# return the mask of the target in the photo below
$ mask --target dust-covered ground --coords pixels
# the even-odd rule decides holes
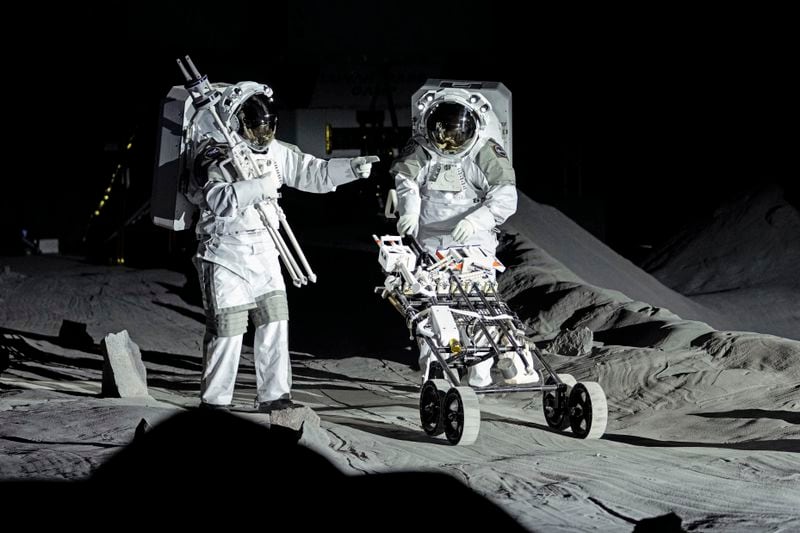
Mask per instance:
[[[800,342],[766,334],[723,331],[725,315],[670,290],[584,233],[556,211],[524,198],[508,229],[499,255],[510,269],[500,277],[502,294],[534,333],[534,339],[545,351],[558,332],[580,326],[592,330],[595,341],[589,355],[574,357],[546,353],[547,360],[561,373],[601,384],[608,398],[609,421],[605,435],[600,440],[581,440],[547,428],[539,394],[519,393],[481,397],[481,429],[475,444],[451,447],[444,438],[428,438],[418,424],[419,375],[412,366],[415,358],[402,318],[371,290],[382,278],[368,231],[362,236],[348,230],[301,234],[321,281],[316,286],[289,290],[294,399],[311,407],[321,418],[321,428],[306,444],[343,472],[354,475],[415,470],[446,472],[492,501],[530,531],[626,531],[644,519],[674,512],[687,530],[791,531],[800,527]],[[83,480],[130,443],[142,418],[151,426],[198,404],[204,314],[185,274],[171,271],[95,266],[71,257],[4,258],[0,283],[0,477],[4,480]],[[151,399],[118,399],[100,397],[103,360],[98,343],[107,333],[127,330],[142,351]],[[258,424],[260,415],[251,412],[256,390],[251,348],[246,346],[234,399],[236,415]],[[86,324],[87,339],[59,334],[64,320]]]

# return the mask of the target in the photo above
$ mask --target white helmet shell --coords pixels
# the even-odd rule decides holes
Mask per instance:
[[[250,97],[257,94],[261,94],[271,99],[274,91],[267,85],[251,81],[243,81],[229,86],[223,92],[217,106],[221,120],[232,130],[236,132],[239,128],[238,120],[235,115],[241,104]]]
[[[414,136],[421,140],[433,151],[444,157],[453,158],[463,157],[472,152],[477,146],[482,145],[481,139],[492,139],[504,147],[510,161],[512,157],[511,104],[511,93],[502,83],[487,81],[430,79],[413,94],[411,99],[412,129]],[[427,120],[438,104],[445,102],[457,103],[472,111],[475,115],[477,130],[477,140],[456,155],[442,153],[428,141],[427,128]]]

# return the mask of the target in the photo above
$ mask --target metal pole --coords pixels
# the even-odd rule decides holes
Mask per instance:
[[[268,232],[273,241],[284,264],[292,279],[294,285],[298,287],[307,283],[306,278],[299,272],[299,268],[291,254],[287,248],[285,243],[278,232],[265,220],[265,224]]]
[[[307,277],[312,283],[316,282],[317,278],[316,274],[312,271],[311,267],[306,258],[289,224],[282,209],[278,208],[278,213],[281,226],[285,232],[291,244],[298,256],[302,265],[305,270]]]

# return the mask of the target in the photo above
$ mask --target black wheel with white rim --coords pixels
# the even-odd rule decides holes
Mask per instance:
[[[474,443],[477,438],[480,427],[480,409],[477,395],[472,388],[465,386],[450,388],[445,396],[443,412],[445,436],[450,443],[456,445],[466,445]]]
[[[596,439],[601,437],[605,431],[608,417],[607,402],[605,393],[597,382],[579,382],[573,387],[569,397],[568,407],[569,411],[569,423],[573,433],[576,437],[584,439]]]

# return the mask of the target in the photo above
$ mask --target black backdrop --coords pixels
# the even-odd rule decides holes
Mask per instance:
[[[620,251],[636,259],[641,244],[657,244],[683,224],[710,211],[724,198],[769,181],[779,182],[796,195],[796,110],[787,13],[772,11],[622,9],[585,11],[536,7],[514,10],[483,3],[463,3],[448,7],[411,3],[238,2],[105,8],[70,6],[59,11],[22,12],[9,19],[20,25],[22,38],[5,35],[6,66],[12,74],[5,86],[7,123],[17,140],[6,145],[8,158],[23,157],[23,171],[6,177],[3,196],[4,241],[22,226],[43,237],[56,232],[68,249],[79,250],[90,216],[118,159],[135,157],[131,168],[150,169],[159,102],[169,87],[181,81],[173,58],[189,52],[215,80],[263,79],[276,88],[285,106],[299,108],[307,105],[320,69],[353,65],[410,67],[434,77],[503,81],[514,93],[514,161],[520,188],[537,200],[556,205]],[[135,155],[109,151],[135,133],[139,142]],[[134,177],[143,183],[128,201],[132,205],[146,195],[150,177]],[[43,47],[45,54],[33,55],[34,48]]]

